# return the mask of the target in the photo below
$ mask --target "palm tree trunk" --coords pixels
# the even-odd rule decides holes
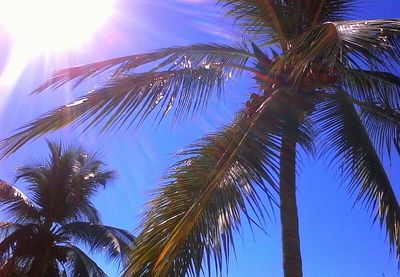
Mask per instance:
[[[300,249],[298,215],[296,199],[296,141],[292,133],[291,137],[285,131],[282,138],[282,146],[280,156],[280,209],[282,233],[283,270],[285,277],[302,277],[302,263]],[[295,129],[287,128],[288,132]]]

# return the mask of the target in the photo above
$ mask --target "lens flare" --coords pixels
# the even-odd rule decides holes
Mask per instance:
[[[13,82],[18,78],[18,76],[29,61],[41,55],[58,55],[68,50],[80,49],[89,41],[95,33],[100,31],[105,24],[114,14],[115,5],[114,0],[6,0],[0,0],[0,28],[6,31],[10,35],[12,42],[12,47],[9,54],[8,60],[8,64],[4,67],[0,77],[0,85]]]
[[[15,0],[11,1],[7,0],[0,0],[0,22],[10,33],[15,43],[24,44],[27,52],[37,53],[49,51],[61,51],[71,48],[80,46],[88,40],[92,34],[96,31],[113,15],[113,0],[29,0]]]

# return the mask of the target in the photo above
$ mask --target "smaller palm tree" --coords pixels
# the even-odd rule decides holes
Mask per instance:
[[[102,269],[84,252],[76,245],[85,245],[92,252],[100,252],[106,254],[109,259],[116,260],[124,264],[128,258],[127,254],[134,237],[127,231],[101,224],[98,211],[92,203],[91,198],[97,191],[105,186],[114,176],[114,172],[103,169],[105,165],[98,158],[97,154],[90,155],[85,153],[82,148],[73,146],[63,147],[61,143],[47,142],[51,153],[49,160],[42,162],[36,161],[25,164],[17,169],[17,179],[25,180],[28,184],[29,197],[15,187],[6,182],[0,180],[0,205],[5,213],[7,222],[0,223],[0,276],[30,276],[34,277],[45,276],[106,276]]]

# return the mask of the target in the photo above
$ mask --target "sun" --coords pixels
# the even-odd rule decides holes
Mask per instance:
[[[6,32],[11,39],[11,47],[10,51],[4,51],[0,53],[0,60],[6,60],[7,64],[0,72],[0,90],[4,90],[12,87],[18,79],[27,65],[34,59],[38,57],[45,57],[54,64],[57,59],[63,57],[67,52],[85,50],[84,46],[90,42],[94,35],[105,31],[106,23],[116,16],[115,3],[116,0],[0,0],[0,34]],[[3,92],[0,102],[0,107],[6,98]],[[6,43],[1,44],[2,37],[0,35],[0,46]],[[6,58],[5,52],[9,52]]]
[[[114,10],[114,0],[11,0],[0,0],[0,23],[10,34],[13,40],[14,46],[24,50],[27,53],[34,55],[52,52],[60,52],[70,49],[79,47],[89,40],[93,34],[101,28],[113,14]]]

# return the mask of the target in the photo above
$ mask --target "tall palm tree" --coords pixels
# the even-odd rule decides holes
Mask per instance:
[[[127,263],[128,251],[132,245],[133,237],[129,232],[101,224],[98,211],[93,205],[91,198],[97,191],[105,186],[114,176],[114,172],[104,169],[104,163],[99,160],[97,154],[87,154],[79,147],[69,146],[64,149],[60,143],[48,142],[51,154],[48,161],[36,161],[23,165],[17,169],[17,178],[25,181],[29,184],[26,190],[30,193],[26,195],[15,187],[4,181],[0,181],[0,206],[6,213],[8,222],[0,222],[0,276],[7,276],[107,276],[103,271],[78,245],[86,245],[90,251],[103,253],[110,259]]]
[[[27,124],[14,135],[2,141],[3,156],[10,154],[29,141],[45,134],[73,123],[80,124],[86,123],[88,128],[102,123],[103,130],[140,123],[151,115],[161,120],[171,112],[177,121],[206,108],[212,95],[221,96],[225,91],[225,82],[232,78],[239,78],[244,71],[254,79],[256,90],[238,113],[232,123],[201,139],[179,154],[179,161],[175,164],[143,214],[140,233],[125,275],[134,276],[196,276],[213,266],[220,273],[232,249],[234,231],[238,230],[244,217],[250,224],[261,225],[270,205],[279,205],[282,228],[283,264],[285,277],[302,276],[298,217],[296,201],[296,163],[300,147],[307,153],[317,152],[326,155],[336,167],[357,202],[361,202],[386,231],[390,244],[400,260],[400,212],[399,205],[380,158],[391,152],[392,147],[400,144],[400,78],[393,73],[400,60],[400,19],[350,20],[350,16],[355,9],[356,0],[219,0],[220,4],[242,29],[247,41],[241,45],[200,44],[167,48],[147,53],[122,57],[59,71],[34,92],[58,87],[74,79],[79,83],[112,69],[113,73],[104,86],[82,96],[69,105],[62,106]]]

